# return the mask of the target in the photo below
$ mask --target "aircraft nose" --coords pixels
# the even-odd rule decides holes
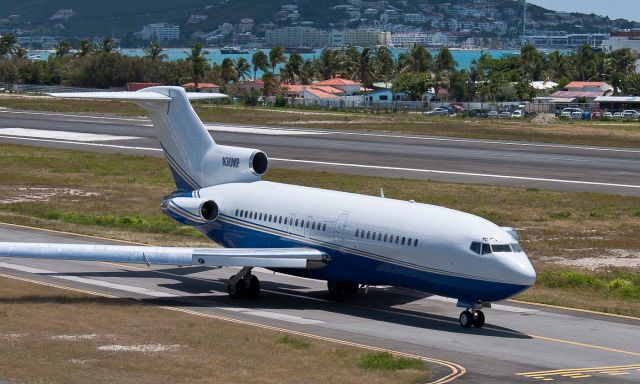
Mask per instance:
[[[513,271],[514,279],[518,284],[527,286],[531,286],[535,283],[537,275],[530,261],[527,256],[522,252],[514,262],[509,265],[510,269]]]

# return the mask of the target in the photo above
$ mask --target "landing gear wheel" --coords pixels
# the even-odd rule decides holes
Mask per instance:
[[[354,295],[358,293],[359,289],[359,284],[357,283],[346,282],[328,281],[327,284],[328,289],[331,296]]]
[[[251,275],[249,279],[249,286],[247,292],[247,297],[253,299],[258,298],[260,293],[260,284],[259,280],[255,275]]]
[[[482,311],[478,310],[474,312],[474,316],[472,324],[474,328],[482,328],[485,323],[485,316]]]
[[[471,328],[472,324],[473,324],[474,318],[473,314],[470,311],[466,310],[460,314],[459,321],[461,326],[465,328]]]
[[[246,292],[246,287],[244,282],[241,278],[239,281],[234,284],[229,283],[228,286],[228,292],[229,296],[233,299],[239,299],[244,297]],[[233,276],[229,279],[232,280]]]

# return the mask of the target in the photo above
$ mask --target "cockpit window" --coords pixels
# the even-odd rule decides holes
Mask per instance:
[[[519,243],[512,243],[511,246],[512,251],[515,252],[520,253],[518,252],[523,252],[523,250]]]
[[[475,253],[480,254],[481,252],[481,243],[479,242],[472,242],[470,248],[470,250],[474,252]]]
[[[491,249],[489,244],[483,243],[482,246],[482,254],[489,254],[491,253]]]
[[[494,253],[503,252],[511,252],[511,248],[510,248],[509,244],[491,244],[491,248]]]

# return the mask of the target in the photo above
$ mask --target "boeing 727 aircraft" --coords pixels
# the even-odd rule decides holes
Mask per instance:
[[[210,239],[226,248],[191,248],[19,243],[0,243],[0,256],[122,262],[167,265],[241,266],[241,271],[228,280],[228,293],[232,298],[257,297],[260,290],[258,278],[252,274],[252,268],[263,267],[283,273],[328,281],[329,292],[333,295],[356,294],[362,285],[386,285],[413,289],[457,299],[459,307],[465,308],[458,319],[463,327],[482,327],[486,319],[481,309],[525,290],[535,282],[536,274],[529,260],[518,243],[517,233],[510,228],[500,227],[480,217],[446,208],[406,201],[261,181],[268,167],[268,158],[262,151],[216,144],[188,101],[224,97],[220,94],[186,93],[181,87],[148,87],[138,92],[111,92],[52,94],[58,97],[103,99],[131,101],[148,110],[176,184],[176,191],[165,197],[160,206],[164,213],[181,223],[192,226]]]

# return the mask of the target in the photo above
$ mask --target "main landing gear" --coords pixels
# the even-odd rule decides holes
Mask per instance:
[[[260,284],[259,280],[256,276],[251,274],[252,267],[243,267],[239,273],[230,277],[227,288],[229,296],[234,299],[248,298],[253,299],[258,297],[260,292]]]
[[[359,283],[344,282],[332,281],[331,280],[327,282],[328,289],[331,296],[336,297],[346,295],[354,295],[358,293],[359,289]]]
[[[485,323],[485,317],[484,313],[480,310],[471,310],[467,309],[460,314],[459,321],[462,327],[467,328],[475,327],[476,328],[482,328]]]

